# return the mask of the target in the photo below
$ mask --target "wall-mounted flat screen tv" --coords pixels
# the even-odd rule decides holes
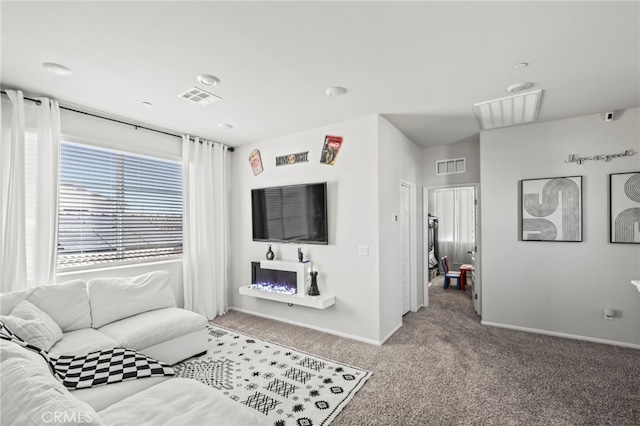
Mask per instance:
[[[327,209],[327,183],[316,183],[253,189],[251,190],[253,241],[307,243],[316,244],[328,244]]]

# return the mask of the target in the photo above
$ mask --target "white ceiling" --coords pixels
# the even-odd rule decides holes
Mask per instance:
[[[419,146],[435,146],[478,137],[479,128],[472,104],[509,95],[505,87],[524,80],[536,83],[531,90],[544,89],[538,120],[545,121],[640,106],[640,10],[638,1],[607,2],[393,2],[237,2],[1,2],[2,33],[1,82],[3,88],[19,88],[30,94],[49,96],[73,105],[180,133],[188,133],[236,146],[375,114],[383,115]],[[197,74],[214,74],[222,83],[209,90],[223,100],[205,108],[176,97],[193,86],[208,89],[196,81]],[[73,69],[73,75],[65,77],[48,74],[40,64],[53,61]],[[329,86],[342,86],[348,89],[346,96],[331,98],[324,94]],[[233,124],[233,130],[219,130],[217,123]],[[512,70],[513,64],[529,62],[526,69]],[[142,101],[152,102],[153,107],[143,107]]]

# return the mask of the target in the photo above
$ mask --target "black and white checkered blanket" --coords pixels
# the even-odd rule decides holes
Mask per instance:
[[[53,375],[70,390],[87,388],[102,385],[147,377],[171,376],[175,374],[173,369],[167,364],[126,348],[114,348],[91,352],[87,355],[75,356],[64,355],[57,357],[50,356],[47,352],[26,342],[10,330],[0,320],[0,338],[14,342],[26,349],[36,352],[46,360]]]

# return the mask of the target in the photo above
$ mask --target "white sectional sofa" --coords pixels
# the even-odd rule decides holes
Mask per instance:
[[[136,277],[126,278],[95,278],[86,282],[78,280],[0,295],[0,318],[16,335],[45,350],[53,357],[64,355],[84,355],[93,351],[118,347],[126,347],[167,364],[172,364],[206,351],[208,339],[205,317],[177,307],[167,271],[158,271]],[[264,424],[264,420],[256,411],[229,399],[217,390],[193,380],[170,377],[150,377],[70,391],[51,373],[44,357],[10,341],[0,340],[1,410],[0,425],[76,424],[135,425],[243,425]]]

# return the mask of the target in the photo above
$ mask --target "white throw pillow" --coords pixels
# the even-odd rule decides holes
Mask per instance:
[[[89,299],[86,283],[82,280],[75,280],[59,284],[36,287],[26,299],[46,313],[59,325],[63,332],[67,332],[91,327],[91,317]]]
[[[63,338],[63,334],[60,328],[51,317],[27,300],[23,300],[15,307],[9,316],[4,316],[0,317],[5,324],[9,329],[23,340],[48,352],[54,344]]]
[[[109,323],[141,313],[157,309],[169,307],[176,307],[175,297],[169,279],[169,271],[156,271],[135,277],[123,278],[96,278],[89,280],[87,284],[91,308],[92,322],[92,327],[96,329]]]

